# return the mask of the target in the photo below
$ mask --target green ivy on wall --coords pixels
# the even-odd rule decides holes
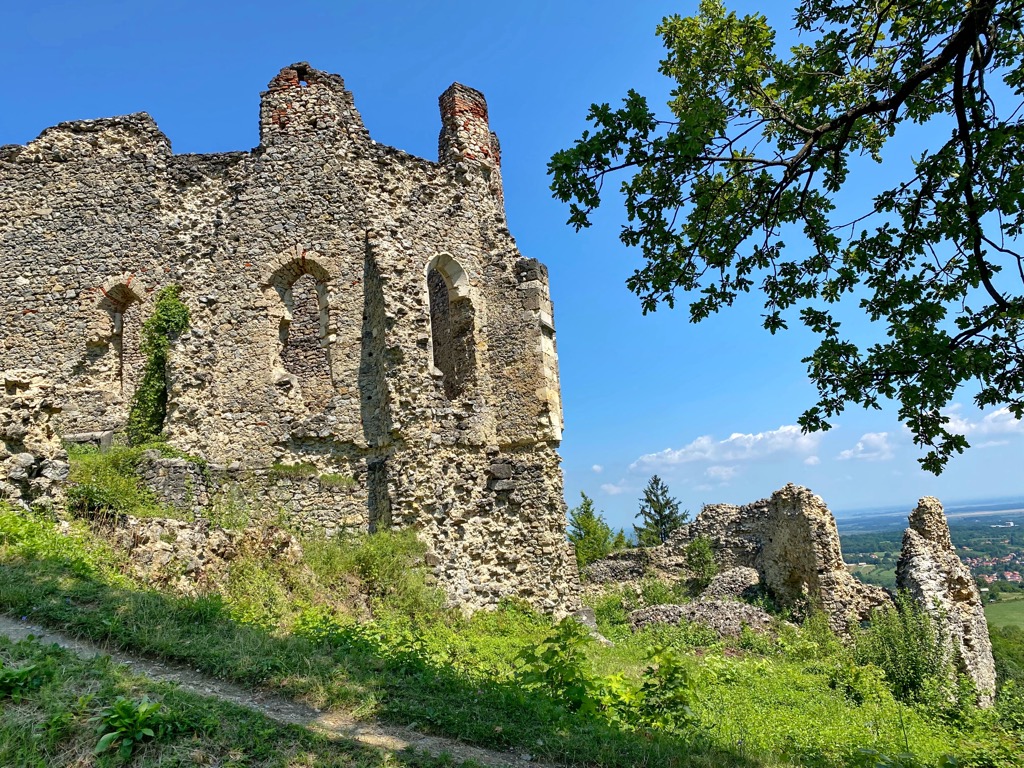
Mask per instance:
[[[190,320],[188,307],[180,299],[180,286],[172,285],[158,291],[155,298],[153,314],[142,324],[140,349],[146,360],[143,374],[134,394],[126,428],[129,444],[137,445],[154,440],[162,432],[167,408],[167,390],[166,367],[172,339],[187,328]]]

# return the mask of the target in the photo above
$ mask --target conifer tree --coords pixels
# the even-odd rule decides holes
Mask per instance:
[[[581,492],[581,503],[569,511],[568,537],[575,547],[578,564],[581,568],[606,556],[613,549],[613,533],[601,514],[595,511],[593,501],[586,493]]]
[[[642,519],[642,525],[638,526],[634,525],[634,532],[639,546],[655,546],[665,542],[673,532],[681,526],[689,517],[688,511],[680,511],[678,501],[669,495],[668,486],[655,474],[647,484],[637,517]]]

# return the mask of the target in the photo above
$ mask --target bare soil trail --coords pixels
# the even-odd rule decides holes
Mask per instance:
[[[371,721],[360,721],[343,712],[321,712],[305,705],[271,693],[255,691],[224,681],[215,679],[187,667],[165,663],[105,647],[0,614],[0,635],[17,642],[32,636],[44,644],[54,643],[83,658],[90,658],[106,655],[116,662],[128,666],[136,673],[154,681],[177,684],[181,688],[192,693],[225,701],[259,712],[276,722],[301,726],[333,739],[347,739],[366,746],[392,751],[411,749],[427,752],[436,756],[446,753],[459,761],[474,761],[484,765],[505,768],[523,768],[527,766],[543,766],[526,755],[499,752],[465,744],[453,739],[422,734],[408,728]]]

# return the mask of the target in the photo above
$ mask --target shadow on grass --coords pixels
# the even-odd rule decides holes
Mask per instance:
[[[567,712],[551,699],[510,682],[497,681],[458,668],[418,650],[414,639],[405,647],[385,644],[363,629],[343,629],[318,642],[291,635],[279,635],[231,620],[218,598],[176,598],[158,592],[127,589],[104,582],[86,569],[58,558],[16,559],[0,562],[0,610],[99,643],[186,665],[210,675],[295,696],[321,707],[341,708],[498,750],[512,750],[541,760],[573,765],[626,766],[730,766],[755,768],[764,764],[757,758],[720,746],[699,730],[678,738],[660,732],[624,730],[604,721]]]
[[[136,702],[144,694],[161,703],[156,724],[163,725],[154,738],[141,740],[132,751],[131,765],[140,768],[175,765],[269,766],[294,765],[344,768],[450,768],[457,764],[450,756],[433,757],[410,749],[394,752],[339,739],[300,726],[275,722],[263,714],[230,702],[203,697],[170,683],[147,681],[128,668],[112,664],[108,658],[77,658],[70,651],[30,639],[14,643],[0,636],[0,664],[23,668],[30,664],[38,672],[31,687],[0,720],[0,766],[118,766],[126,764],[111,750],[104,755],[94,756],[99,734],[93,716],[121,696]],[[6,703],[0,694],[0,709]]]

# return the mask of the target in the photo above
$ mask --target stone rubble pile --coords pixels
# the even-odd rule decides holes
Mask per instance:
[[[765,632],[771,629],[774,619],[762,609],[745,603],[727,600],[703,599],[680,605],[656,605],[633,611],[628,618],[631,627],[635,630],[654,624],[670,624],[677,625],[684,621],[701,625],[710,628],[721,637],[739,637],[744,627],[760,632]]]
[[[701,594],[702,599],[737,599],[756,596],[760,589],[760,578],[758,572],[753,568],[742,566],[737,566],[716,574]]]
[[[274,527],[251,527],[241,530],[219,528],[204,520],[190,522],[166,518],[138,518],[127,516],[117,521],[111,533],[112,543],[128,555],[129,568],[132,575],[156,587],[170,588],[180,594],[191,596],[203,593],[227,577],[230,564],[245,553],[295,565],[301,560],[303,551],[298,541],[285,531]]]

